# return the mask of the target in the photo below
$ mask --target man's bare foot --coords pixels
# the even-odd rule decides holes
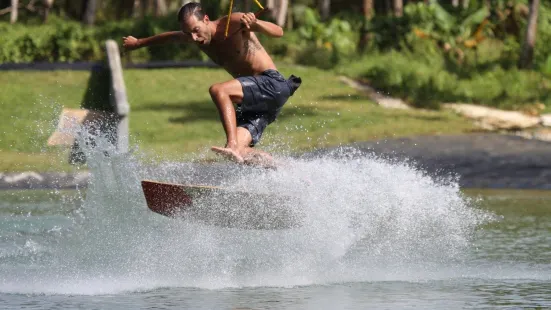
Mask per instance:
[[[229,159],[238,163],[243,163],[244,161],[243,157],[235,150],[234,150],[230,148],[225,148],[213,146],[212,148],[211,146],[211,150]]]
[[[257,166],[265,168],[276,168],[275,162],[272,156],[268,153],[260,151],[252,151],[243,158],[245,164],[253,166]]]

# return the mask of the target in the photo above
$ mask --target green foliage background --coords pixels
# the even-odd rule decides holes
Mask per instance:
[[[400,17],[378,12],[368,21],[354,7],[346,6],[347,1],[334,1],[335,6],[343,8],[324,21],[309,1],[292,2],[289,9],[293,22],[292,29],[286,29],[284,37],[279,39],[260,38],[266,48],[278,61],[321,68],[367,81],[379,90],[404,99],[416,107],[438,108],[441,102],[469,102],[511,109],[529,109],[542,104],[550,107],[551,46],[551,3],[541,2],[533,70],[516,70],[526,25],[527,0],[507,1],[495,0],[489,10],[482,2],[472,1],[467,9],[453,7],[435,1],[428,5],[421,2],[411,2],[404,7],[404,14]],[[108,39],[120,40],[123,36],[148,37],[162,32],[180,29],[174,12],[164,17],[148,17],[115,21],[103,10],[95,26],[87,27],[74,20],[60,16],[52,16],[46,24],[31,20],[14,25],[0,22],[0,63],[102,61],[104,57],[103,43]],[[207,60],[195,45],[171,44],[140,49],[124,55],[122,61],[141,62],[161,60]],[[209,0],[203,4],[211,15],[216,16],[225,11],[224,2]],[[363,33],[368,35],[367,46],[359,50],[358,43]]]

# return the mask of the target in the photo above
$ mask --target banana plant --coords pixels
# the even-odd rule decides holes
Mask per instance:
[[[416,38],[429,39],[437,42],[445,51],[455,53],[461,62],[466,48],[474,48],[489,35],[487,31],[489,23],[489,11],[485,6],[465,16],[453,16],[437,3],[434,2],[427,6],[421,3],[413,4],[406,6],[405,11],[406,15],[414,25],[412,31]]]
[[[313,43],[320,48],[325,48],[329,50],[335,50],[340,53],[350,53],[355,47],[355,43],[352,37],[352,27],[347,21],[336,18],[333,19],[327,23],[322,22],[318,13],[314,10],[306,7],[303,12],[302,21],[301,19],[302,24],[298,31],[300,35],[303,39]]]

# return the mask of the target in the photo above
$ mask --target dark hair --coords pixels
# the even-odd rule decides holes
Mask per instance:
[[[202,11],[202,7],[200,3],[194,2],[190,2],[181,7],[178,13],[178,22],[181,22],[187,19],[193,15],[194,16],[199,20],[202,20],[206,14]]]

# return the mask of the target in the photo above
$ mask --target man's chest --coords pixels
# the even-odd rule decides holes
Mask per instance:
[[[262,47],[256,38],[252,37],[246,37],[240,36],[239,38],[235,38],[224,40],[217,42],[213,42],[207,47],[201,49],[216,63],[220,65],[228,64],[228,62],[237,61],[242,61],[254,56],[256,52],[262,49]]]

